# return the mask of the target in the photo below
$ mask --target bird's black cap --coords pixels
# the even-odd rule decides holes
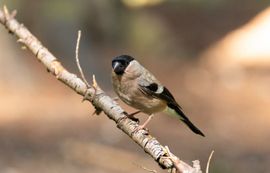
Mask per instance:
[[[122,75],[125,71],[125,70],[130,63],[130,62],[134,60],[134,58],[128,55],[122,55],[115,57],[112,61],[112,65],[114,72],[118,75]]]
[[[121,61],[129,63],[135,59],[131,56],[129,55],[121,55],[116,57],[112,60],[115,61]]]

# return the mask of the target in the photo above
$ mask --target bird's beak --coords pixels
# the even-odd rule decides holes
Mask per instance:
[[[114,70],[118,68],[120,64],[119,62],[113,62],[112,67]]]
[[[113,62],[112,65],[113,71],[118,75],[122,75],[123,74],[125,69],[123,65],[119,62]]]

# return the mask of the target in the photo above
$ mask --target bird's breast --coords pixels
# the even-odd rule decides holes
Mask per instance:
[[[113,86],[115,91],[121,100],[127,104],[145,113],[150,114],[160,112],[166,109],[167,105],[165,101],[159,99],[153,98],[155,97],[145,95],[138,87],[138,84],[136,80],[125,80],[123,77],[122,79],[117,76],[113,76]]]

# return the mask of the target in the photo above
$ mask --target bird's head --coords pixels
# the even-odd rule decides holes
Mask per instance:
[[[117,75],[121,75],[124,74],[125,71],[128,66],[129,66],[130,62],[131,62],[135,59],[134,58],[128,55],[122,55],[115,57],[112,61],[112,66],[113,70]]]

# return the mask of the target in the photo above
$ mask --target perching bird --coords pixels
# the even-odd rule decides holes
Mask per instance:
[[[151,119],[155,113],[165,111],[173,114],[178,116],[194,133],[204,136],[204,134],[194,125],[192,123],[183,112],[181,107],[176,101],[170,91],[157,80],[152,73],[151,73],[146,69],[137,61],[132,57],[128,55],[120,55],[122,56],[115,57],[112,61],[112,81],[114,90],[121,100],[127,104],[139,110],[139,111],[129,115],[130,118],[134,118],[133,116],[141,111],[151,116],[139,127],[140,129],[145,127],[146,125]]]

